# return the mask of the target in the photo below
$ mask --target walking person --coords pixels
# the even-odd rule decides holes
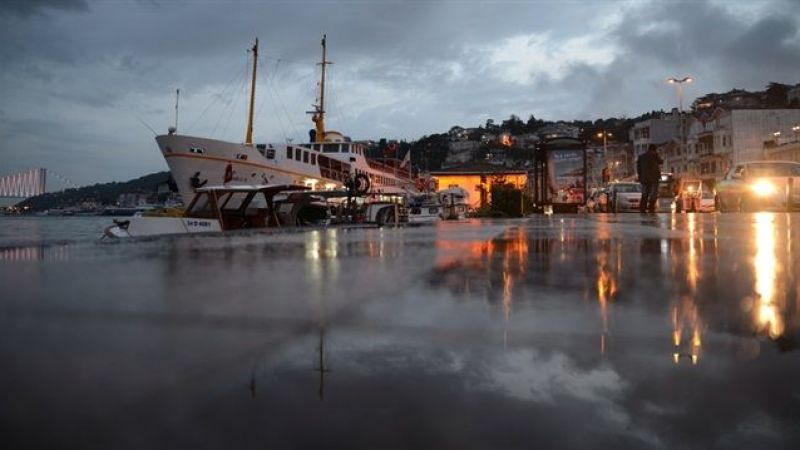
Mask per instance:
[[[637,160],[637,172],[639,180],[642,186],[642,194],[639,206],[640,212],[643,213],[647,211],[654,212],[658,193],[658,187],[661,175],[660,167],[663,161],[657,152],[655,144],[650,144],[646,152],[639,156]]]

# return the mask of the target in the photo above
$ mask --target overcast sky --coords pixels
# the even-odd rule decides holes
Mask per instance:
[[[306,113],[314,103],[321,35],[327,32],[330,67],[327,126],[359,139],[395,138],[411,140],[458,125],[475,127],[490,118],[500,121],[512,114],[555,120],[634,116],[653,109],[670,109],[677,103],[675,89],[664,82],[666,77],[692,75],[697,81],[687,89],[687,103],[697,95],[734,88],[761,89],[769,82],[800,83],[800,3],[796,0],[576,1],[405,1],[329,0],[304,1],[50,0],[2,0],[0,10],[0,176],[31,167],[45,167],[79,184],[126,179],[166,168],[148,126],[161,135],[174,121],[175,89],[181,88],[179,132],[240,142],[244,140],[249,46],[259,36],[261,51],[255,130],[256,141],[305,141],[311,124]]]

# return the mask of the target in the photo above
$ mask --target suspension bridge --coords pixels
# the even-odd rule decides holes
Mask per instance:
[[[63,184],[69,187],[77,187],[73,182],[54,172],[44,168],[33,168],[18,173],[2,176],[0,176],[0,198],[24,199],[46,193],[48,177],[50,175],[54,176]]]

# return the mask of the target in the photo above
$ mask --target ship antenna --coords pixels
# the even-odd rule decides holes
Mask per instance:
[[[248,122],[247,126],[245,144],[252,147],[253,122],[254,106],[256,81],[258,50],[258,39],[257,37],[251,50],[253,55],[253,66],[252,75],[250,96],[248,118]]]
[[[179,107],[179,103],[180,89],[176,89],[176,93],[175,114],[175,124],[174,129],[177,134],[178,126]]]
[[[322,59],[320,63],[318,63],[321,67],[320,93],[318,103],[314,107],[314,111],[311,111],[312,116],[312,120],[315,124],[315,130],[316,134],[315,138],[316,142],[325,142],[325,127],[324,123],[325,107],[325,88],[326,66],[332,64],[331,62],[326,60],[326,35],[324,34],[321,42],[322,50]]]

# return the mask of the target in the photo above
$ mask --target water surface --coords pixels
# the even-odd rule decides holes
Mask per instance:
[[[0,257],[0,358],[5,362],[0,381],[7,391],[0,417],[12,442],[29,447],[63,446],[113,448],[165,447],[226,448],[796,448],[800,443],[800,387],[798,269],[796,261],[800,215],[762,213],[753,215],[570,216],[513,221],[448,223],[409,229],[335,229],[295,232],[170,237],[106,244],[81,233],[55,238],[44,231],[41,239],[69,249],[59,256]]]

